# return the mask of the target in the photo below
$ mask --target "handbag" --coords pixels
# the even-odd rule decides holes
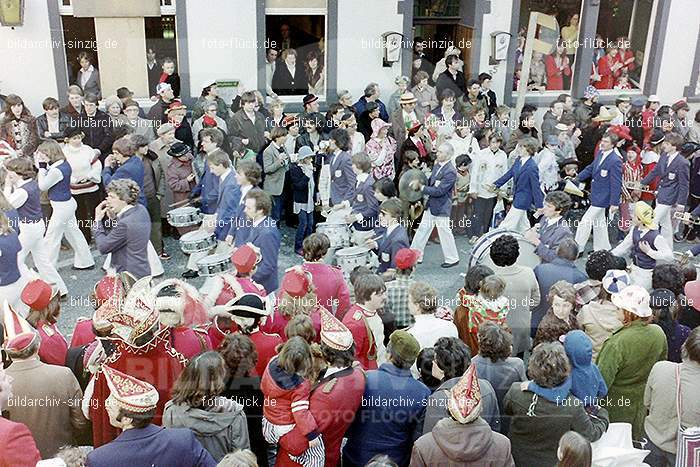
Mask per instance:
[[[680,363],[676,368],[676,390],[678,427],[677,442],[676,467],[694,467],[700,465],[700,426],[688,427],[684,428],[681,423],[681,416],[682,410],[681,401],[680,378]]]

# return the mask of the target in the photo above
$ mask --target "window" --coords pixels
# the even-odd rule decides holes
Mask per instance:
[[[265,76],[274,94],[281,96],[302,96],[308,94],[325,95],[325,78],[326,74],[325,65],[325,15],[313,15],[301,14],[285,15],[267,14],[265,23],[267,36],[267,44],[277,51],[276,63],[272,72],[272,76]],[[267,68],[265,73],[270,73],[271,69]]]
[[[95,68],[99,69],[99,59],[94,20],[93,18],[78,18],[71,16],[62,16],[62,23],[64,40],[63,43],[66,56],[67,72],[69,84],[75,84],[77,79],[77,74],[81,66],[78,60],[78,55],[84,52],[91,56],[91,63]]]
[[[416,0],[414,4],[414,17],[460,17],[460,0]]]
[[[513,90],[517,90],[522,71],[530,14],[535,12],[554,17],[556,21],[552,28],[539,25],[535,34],[537,42],[533,49],[530,65],[527,90],[531,92],[542,92],[551,91],[555,95],[563,91],[570,92],[573,80],[573,73],[579,39],[579,28],[582,5],[582,0],[523,0],[521,4],[515,63]]]
[[[146,61],[148,77],[148,91],[150,95],[155,95],[155,89],[158,83],[162,69],[163,60],[167,58],[173,58],[177,69],[177,50],[175,20],[175,16],[161,16],[159,17],[148,17],[144,18],[146,46]]]
[[[591,77],[592,84],[601,90],[608,89],[624,90],[629,89],[640,89],[643,85],[642,75],[646,53],[647,38],[651,29],[651,21],[653,6],[653,0],[616,0],[601,2],[596,33],[596,47],[594,53],[594,62],[595,72]]]

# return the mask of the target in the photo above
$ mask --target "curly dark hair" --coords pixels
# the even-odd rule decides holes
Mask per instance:
[[[330,347],[322,341],[320,347],[324,360],[331,366],[338,368],[345,368],[351,366],[354,360],[355,346],[354,342],[348,350],[338,350]]]
[[[479,326],[478,331],[479,353],[482,357],[490,359],[494,363],[506,359],[511,355],[512,347],[512,336],[508,330],[501,326],[491,321],[485,321]]]
[[[609,251],[605,250],[599,250],[591,253],[588,257],[585,268],[586,272],[590,279],[601,281],[609,269],[612,269],[613,257]]]
[[[250,373],[256,366],[258,359],[258,354],[255,346],[251,339],[247,336],[242,334],[228,334],[224,340],[220,345],[218,351],[223,357],[230,378],[237,378],[248,377]]]
[[[444,373],[443,382],[455,377],[463,375],[469,366],[471,358],[469,349],[464,342],[458,338],[450,337],[441,337],[436,342],[434,346],[435,356],[435,362]]]
[[[435,359],[435,352],[433,348],[424,348],[419,353],[416,360],[416,366],[420,374],[420,379],[427,387],[436,387],[440,385],[440,381],[432,375],[432,366]]]
[[[497,238],[496,238],[491,246],[489,254],[491,259],[495,265],[501,267],[513,265],[517,260],[519,256],[519,245],[517,240],[511,235],[503,235]]]
[[[653,269],[652,278],[652,289],[660,289],[664,288],[670,290],[677,296],[681,295],[683,293],[684,283],[684,274],[682,268],[673,262],[668,264],[659,264]]]
[[[476,295],[479,291],[483,279],[494,274],[494,271],[486,265],[482,264],[478,264],[470,268],[467,272],[465,276],[464,288],[467,293]]]
[[[570,364],[563,346],[559,341],[542,343],[534,348],[528,364],[528,375],[535,383],[544,388],[552,388],[561,385],[569,375],[570,371]]]

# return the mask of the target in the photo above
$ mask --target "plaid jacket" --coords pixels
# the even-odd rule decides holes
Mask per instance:
[[[386,283],[387,292],[387,297],[385,305],[385,309],[393,313],[395,318],[395,325],[397,329],[405,328],[414,324],[415,320],[413,316],[409,313],[408,302],[408,291],[415,281],[412,277],[397,276],[395,280]]]

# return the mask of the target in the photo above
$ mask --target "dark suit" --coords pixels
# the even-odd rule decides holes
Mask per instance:
[[[279,284],[278,273],[278,258],[280,247],[280,234],[275,222],[270,217],[266,217],[256,226],[252,226],[250,219],[246,220],[251,224],[245,241],[251,243],[260,249],[262,256],[262,260],[258,265],[255,273],[252,278],[256,282],[263,286],[268,293],[277,290]]]
[[[356,187],[356,176],[352,168],[352,164],[350,155],[346,150],[339,153],[330,155],[330,174],[331,178],[330,189],[330,204],[333,205],[341,204],[345,200],[350,201],[354,195],[354,191]]]
[[[522,158],[518,158],[508,171],[504,175],[494,182],[494,185],[499,188],[509,180],[513,178],[513,207],[522,210],[527,210],[534,206],[536,208],[541,208],[543,205],[544,196],[540,188],[539,173],[538,167],[533,158],[529,157],[523,165]]]
[[[219,192],[215,232],[217,239],[223,241],[228,234],[231,226],[231,220],[235,217],[239,207],[241,195],[240,187],[237,182],[235,177],[235,173],[232,168],[229,173],[219,184]]]
[[[151,221],[147,210],[142,204],[136,204],[123,213],[112,220],[106,218],[103,222],[99,222],[92,228],[97,247],[101,254],[112,253],[111,264],[118,272],[128,271],[138,279],[151,274],[150,266],[148,260],[147,248],[150,238]]]
[[[143,161],[137,156],[132,156],[125,161],[125,162],[115,169],[111,167],[105,167],[102,172],[102,181],[105,188],[107,187],[112,180],[121,179],[128,179],[137,183],[140,189],[138,202],[145,206],[147,205],[144,192],[144,173],[145,173]]]
[[[295,66],[295,73],[293,77],[283,60],[278,61],[272,80],[272,85],[273,91],[279,95],[304,95],[308,93],[308,84],[306,74],[303,66],[298,57]]]
[[[165,467],[214,467],[217,463],[195,437],[191,430],[182,428],[175,428],[167,429],[151,424],[141,429],[134,428],[124,431],[113,441],[96,449],[88,454],[87,466],[93,467],[125,466],[138,467],[142,466]]]
[[[622,182],[622,159],[617,151],[614,148],[605,158],[601,165],[600,160],[603,152],[599,151],[593,162],[580,172],[573,183],[578,183],[591,177],[591,206],[605,208],[612,206],[618,206],[620,201]]]
[[[550,262],[554,260],[557,256],[557,248],[562,241],[567,238],[573,238],[573,235],[566,220],[561,217],[557,222],[550,224],[547,218],[543,217],[540,221],[539,236],[540,244],[536,247],[535,252],[540,258],[543,263]]]
[[[81,78],[83,73],[82,68],[78,70],[74,84],[79,86],[84,91],[84,95],[91,94],[96,95],[98,99],[102,99],[100,84],[99,72],[97,68],[93,66],[93,70],[90,76],[84,86],[81,85]]]
[[[382,273],[391,268],[395,269],[396,267],[395,260],[397,252],[403,248],[408,248],[410,244],[406,230],[404,226],[399,224],[387,235],[386,230],[377,243],[377,247],[376,251],[379,261],[378,273]]]
[[[451,89],[455,94],[455,100],[466,93],[466,86],[464,74],[460,71],[458,71],[455,79],[448,69],[446,70],[440,74],[436,82],[436,90],[438,99],[442,99],[442,94],[445,89]]]
[[[440,217],[449,217],[451,212],[452,200],[452,190],[456,182],[457,174],[455,167],[449,161],[442,166],[436,162],[434,166],[427,186],[424,187],[423,193],[428,196],[427,208],[433,216]]]
[[[670,165],[668,163],[668,153],[662,153],[658,161],[652,171],[640,182],[645,185],[650,185],[656,177],[659,177],[656,199],[657,203],[670,206],[679,205],[685,206],[688,200],[689,184],[690,162],[679,153],[675,155]]]
[[[51,133],[49,138],[57,140],[60,142],[63,142],[65,129],[69,127],[71,123],[71,120],[69,115],[63,112],[59,112],[58,122],[59,128],[58,133]],[[40,140],[41,139],[47,138],[44,133],[48,131],[48,123],[46,114],[44,113],[36,118],[37,129]]]
[[[93,117],[88,117],[83,107],[82,113],[79,118],[72,121],[72,125],[77,125],[84,134],[83,144],[95,149],[101,150],[100,161],[103,162],[107,155],[111,153],[111,150],[114,139],[112,132],[112,123],[111,118],[104,112],[98,109]]]
[[[370,175],[365,181],[360,183],[356,188],[351,202],[352,212],[353,215],[362,214],[362,221],[353,223],[353,226],[356,230],[363,231],[373,230],[377,225],[379,210],[379,204],[374,193],[374,178]]]

